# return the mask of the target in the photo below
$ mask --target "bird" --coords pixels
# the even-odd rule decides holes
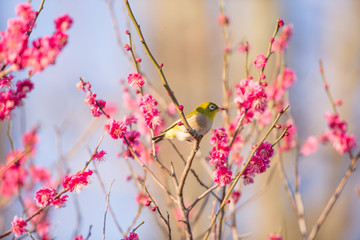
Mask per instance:
[[[221,110],[225,110],[224,108],[220,107],[214,103],[210,102],[204,102],[198,106],[192,111],[185,116],[188,123],[192,129],[196,131],[199,135],[203,136],[210,130],[215,116]],[[159,135],[151,138],[157,143],[164,139],[176,139],[182,141],[189,141],[193,140],[192,135],[188,133],[184,125],[178,123],[182,120],[180,119],[176,121]]]

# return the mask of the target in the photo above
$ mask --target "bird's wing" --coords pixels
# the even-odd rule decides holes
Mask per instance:
[[[166,129],[162,132],[164,133],[176,126],[179,121],[181,121],[181,119],[179,119],[172,124]]]
[[[193,111],[191,112],[185,116],[190,126],[191,126],[189,120],[190,122],[192,118],[196,113],[196,111]],[[162,132],[164,133],[173,128],[176,126],[177,126],[178,122],[182,121],[180,120],[182,119],[179,119],[172,124],[166,129]]]

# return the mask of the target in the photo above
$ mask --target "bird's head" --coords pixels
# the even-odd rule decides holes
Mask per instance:
[[[210,102],[205,102],[201,104],[196,108],[196,111],[205,115],[206,115],[212,122],[214,118],[218,111],[222,110],[226,110],[225,109],[218,106],[214,103]]]

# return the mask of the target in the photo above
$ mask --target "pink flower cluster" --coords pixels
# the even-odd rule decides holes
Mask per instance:
[[[115,120],[113,119],[109,119],[107,123],[105,124],[104,128],[110,135],[113,139],[116,139],[121,138],[125,135],[126,131],[126,124],[122,121]]]
[[[228,25],[230,21],[229,22],[229,18],[225,15],[223,14],[219,14],[221,15],[218,15],[218,21],[220,25]]]
[[[132,232],[125,238],[120,240],[139,240],[139,238],[138,234],[137,234],[133,232]]]
[[[15,7],[15,11],[18,18],[12,18],[8,20],[7,28],[5,32],[0,32],[0,62],[3,62],[5,64],[12,64],[21,65],[21,56],[23,52],[27,49],[28,37],[27,33],[31,28],[34,23],[35,18],[35,14],[32,9],[30,3],[20,3]]]
[[[279,148],[279,152],[281,152],[289,150],[295,147],[296,145],[297,128],[296,128],[295,124],[292,119],[288,119],[285,126],[288,127],[289,127],[286,134],[281,142],[281,144]]]
[[[232,177],[232,173],[226,165],[230,149],[228,145],[228,136],[224,128],[214,129],[212,136],[210,140],[211,144],[214,145],[210,153],[210,158],[209,163],[215,166],[215,170],[213,173],[213,181],[220,186],[224,186],[230,183]]]
[[[134,151],[136,155],[136,156],[140,156],[138,149],[139,144],[140,144],[139,140],[140,134],[138,131],[134,130],[130,130],[125,133],[125,137],[127,140],[127,141],[131,147]],[[127,146],[127,150],[123,152],[123,158],[134,158],[133,154],[131,153],[130,149],[125,140],[126,139],[123,139],[123,143]]]
[[[158,103],[150,94],[149,94],[142,96],[139,103],[140,110],[142,113],[144,117],[146,125],[150,128],[153,129],[160,125],[161,121],[160,112],[156,107]]]
[[[22,81],[18,81],[16,84],[16,90],[10,89],[2,91],[0,91],[0,120],[9,119],[11,116],[11,111],[17,107],[23,105],[22,99],[26,97],[27,93],[31,91],[33,88],[33,83],[28,79],[26,79]],[[3,83],[5,78],[1,78],[0,81]],[[3,84],[4,87],[7,84]]]
[[[88,82],[79,81],[76,85],[77,88],[82,89],[85,93],[86,91],[86,97],[84,101],[86,104],[90,105],[91,112],[94,117],[98,117],[102,115],[104,110],[105,113],[106,101],[101,99],[97,99],[97,95],[95,93],[91,92],[91,84]]]
[[[31,7],[30,3],[21,3],[14,8],[18,18],[9,19],[6,31],[0,33],[0,62],[2,62],[6,65],[11,64],[17,70],[27,67],[32,67],[32,73],[38,73],[45,69],[49,65],[55,63],[55,60],[67,42],[68,36],[65,32],[69,29],[72,23],[72,19],[67,15],[61,16],[54,20],[56,30],[52,36],[45,36],[34,41],[33,42],[31,47],[28,47],[28,39],[29,37],[28,32],[32,31],[35,18],[35,14]]]
[[[102,162],[104,160],[104,156],[108,153],[106,151],[102,150],[99,152],[97,152],[92,155],[92,160],[97,160],[95,161]]]
[[[265,110],[266,104],[266,99],[267,97],[262,86],[258,83],[254,81],[247,79],[245,80],[241,80],[239,84],[238,82],[235,86],[235,97],[234,101],[238,106],[238,108],[253,109],[259,112],[263,112]]]
[[[68,197],[68,195],[65,195],[58,197],[56,200],[55,197],[57,195],[56,190],[52,187],[41,187],[35,194],[35,198],[36,202],[39,207],[45,207],[49,205],[54,206],[57,208],[60,208],[65,206],[65,203]]]
[[[266,171],[266,169],[270,167],[270,158],[273,156],[274,152],[273,147],[272,149],[272,144],[268,142],[263,142],[259,147],[252,158],[249,164],[245,170],[243,174],[244,178],[244,183],[245,185],[254,182],[253,178],[255,177],[255,174],[260,174]]]
[[[350,153],[354,147],[356,147],[357,144],[355,136],[347,134],[347,125],[345,121],[341,120],[337,114],[332,114],[331,112],[327,112],[325,115],[326,121],[327,119],[329,129],[324,133],[322,137],[322,141],[326,142],[327,140],[330,141],[335,149],[339,154]]]
[[[68,188],[70,192],[71,192],[75,191],[76,193],[80,192],[83,188],[87,186],[89,182],[90,181],[89,176],[92,175],[93,171],[89,169],[88,171],[81,172],[81,171],[73,175],[68,175],[64,177],[62,184],[64,188]]]
[[[151,202],[151,200],[148,195],[142,192],[140,192],[136,195],[136,199],[135,199],[137,204],[145,206],[149,206],[149,202]]]
[[[51,183],[51,178],[50,173],[46,168],[39,166],[38,166],[32,165],[34,166],[30,166],[29,171],[31,178],[34,183],[42,183],[46,185],[52,184]]]
[[[104,109],[106,105],[106,101],[105,101],[101,99],[96,99],[97,95],[95,93],[87,92],[86,97],[84,101],[85,103],[90,105],[92,115],[95,117],[98,117],[102,115],[103,114],[101,110],[102,109]]]
[[[285,90],[291,87],[296,80],[296,76],[293,70],[289,68],[285,68],[282,74],[278,76],[275,80],[275,82],[268,86],[266,90],[267,95],[269,99],[276,101],[280,101],[284,94]]]
[[[210,141],[213,146],[213,147],[210,153],[210,163],[217,166],[221,166],[226,164],[230,148],[229,149],[228,142],[228,136],[224,128],[220,128],[218,129],[214,129]]]
[[[240,43],[237,49],[240,53],[248,52],[250,49],[250,45],[247,43],[243,43],[242,41],[241,45]]]
[[[239,110],[239,114],[237,114],[241,116],[247,109],[247,113],[244,122],[245,123],[251,122],[252,118],[257,114],[263,113],[266,107],[267,101],[267,96],[264,91],[264,89],[259,83],[249,79],[239,81],[241,82],[235,85],[235,96],[234,101],[237,105]]]
[[[31,131],[25,133],[22,138],[22,142],[25,149],[31,150],[31,151],[30,155],[33,156],[35,155],[35,147],[39,140],[37,133],[38,129],[38,127],[33,127]]]
[[[23,233],[27,231],[25,228],[27,225],[27,224],[22,218],[18,218],[18,216],[14,216],[14,218],[12,222],[11,223],[12,227],[11,228],[11,232],[17,237],[21,236]]]
[[[268,236],[269,240],[282,240],[282,235],[278,233],[273,233]]]
[[[255,68],[257,69],[261,69],[265,67],[266,65],[267,59],[265,55],[261,54],[259,54],[256,58],[254,62]]]
[[[105,126],[105,130],[115,139],[123,139],[123,142],[127,149],[117,155],[126,158],[134,158],[133,154],[126,142],[128,142],[135,154],[142,162],[151,163],[152,159],[150,152],[143,143],[139,141],[140,135],[149,134],[149,127],[156,127],[155,132],[159,123],[163,123],[159,115],[160,112],[156,109],[157,101],[150,95],[145,95],[139,98],[138,102],[130,93],[128,88],[124,86],[122,97],[123,95],[124,106],[132,113],[125,115],[121,121],[109,119],[107,124]],[[134,123],[136,124],[137,130],[127,130],[127,125],[131,129],[135,129]],[[120,82],[124,85],[124,80]]]
[[[313,136],[309,136],[302,146],[300,152],[303,156],[305,156],[309,155],[313,153],[317,150],[318,146],[318,142],[317,138]]]
[[[130,73],[128,77],[128,83],[129,83],[131,87],[136,88],[141,88],[145,83],[141,74],[135,73]]]
[[[288,44],[288,42],[291,36],[292,36],[293,26],[292,24],[287,24],[289,25],[283,26],[281,31],[275,39],[275,40],[272,45],[272,51],[278,52],[279,51],[284,51]]]
[[[26,190],[31,191],[34,184],[39,183],[46,184],[50,184],[51,180],[49,171],[41,166],[37,166],[33,164],[29,167],[27,164],[27,159],[32,156],[35,151],[36,143],[38,141],[38,137],[36,131],[36,127],[30,131],[25,133],[23,137],[24,148],[20,148],[16,150],[12,151],[7,154],[5,159],[5,163],[0,165],[0,193],[1,197],[4,197],[9,199],[17,193],[19,189],[26,185]],[[31,178],[31,185],[27,184]]]
[[[25,168],[26,158],[23,154],[21,150],[15,150],[17,151],[12,151],[6,155],[5,165],[1,166],[1,170],[4,171],[1,177],[0,186],[0,194],[6,198],[10,198],[16,194],[18,190],[18,188],[24,186],[25,182],[25,178],[27,177],[28,173],[27,169]]]

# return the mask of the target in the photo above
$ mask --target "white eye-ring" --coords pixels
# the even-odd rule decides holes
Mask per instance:
[[[210,105],[209,106],[210,111],[211,110],[215,110],[216,108],[216,106],[212,104]]]

